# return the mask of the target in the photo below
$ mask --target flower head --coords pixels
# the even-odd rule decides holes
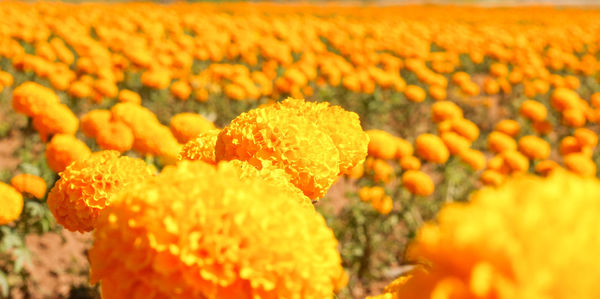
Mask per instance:
[[[335,286],[342,275],[341,260],[336,248],[337,242],[324,220],[313,208],[304,206],[257,177],[240,179],[239,168],[225,162],[215,167],[199,161],[184,161],[175,166],[167,166],[161,174],[142,183],[135,184],[123,191],[97,222],[94,244],[89,253],[92,284],[101,280],[103,295],[110,297],[129,297],[141,294],[146,298],[289,298],[302,294],[305,298],[332,298]]]
[[[12,103],[13,109],[18,112],[26,115],[30,117],[34,117],[45,111],[48,107],[56,105],[60,103],[59,97],[50,89],[34,82],[25,82],[14,89],[12,99]]]
[[[14,188],[7,184],[0,182],[0,206],[3,208],[0,208],[0,225],[7,224],[19,218],[23,208],[23,198],[21,194]]]
[[[171,131],[175,137],[179,142],[184,144],[193,139],[202,133],[216,128],[214,124],[199,114],[185,112],[187,113],[180,113],[175,115],[171,118],[169,126]]]
[[[120,157],[117,151],[101,151],[93,154],[86,159],[77,161],[69,166],[60,174],[61,178],[56,183],[48,195],[48,206],[59,224],[63,225],[67,230],[83,232],[92,230],[99,215],[113,200],[114,195],[130,184],[137,183],[149,178],[151,174],[150,170],[142,160],[135,159],[124,156]]]
[[[45,154],[46,160],[49,166],[54,172],[58,173],[62,171],[73,162],[85,158],[91,154],[90,150],[84,142],[71,135],[58,134],[54,136],[46,146]]]
[[[178,156],[179,160],[200,160],[210,164],[216,164],[215,153],[215,148],[220,130],[216,129],[212,129],[200,134],[195,139],[191,140],[184,145],[181,151]]]
[[[15,189],[22,194],[29,194],[39,199],[41,199],[45,196],[47,188],[46,182],[40,177],[34,175],[28,174],[20,174],[13,177],[10,182]]]

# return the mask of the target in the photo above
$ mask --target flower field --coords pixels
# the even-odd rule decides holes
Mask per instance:
[[[346,4],[198,3],[194,4],[13,2],[0,2],[0,298],[224,298],[513,299],[598,298],[596,289],[600,274],[600,201],[598,134],[600,130],[600,11],[593,8],[372,5]],[[56,238],[57,249],[48,246],[50,238]]]

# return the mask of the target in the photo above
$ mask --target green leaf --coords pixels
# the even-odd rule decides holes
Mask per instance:
[[[1,270],[0,271],[0,295],[4,298],[8,298],[9,292],[9,286],[6,274]]]

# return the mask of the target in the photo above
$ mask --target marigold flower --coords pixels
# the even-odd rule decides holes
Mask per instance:
[[[476,140],[479,136],[480,131],[477,125],[473,122],[469,120],[462,118],[458,118],[460,119],[455,119],[450,122],[451,130],[462,136],[472,142]]]
[[[46,182],[40,177],[34,175],[28,174],[20,174],[15,176],[11,179],[10,183],[16,190],[22,194],[29,194],[34,197],[41,199],[45,196],[47,188]]]
[[[194,113],[180,113],[175,115],[171,118],[169,126],[171,131],[179,143],[186,143],[201,134],[209,130],[215,129],[215,125],[210,121],[203,117],[202,115]]]
[[[197,138],[191,140],[184,145],[178,157],[179,160],[200,160],[210,164],[216,164],[215,153],[215,148],[220,130],[216,129],[212,129],[200,134]]]
[[[596,147],[599,139],[597,134],[593,131],[589,129],[585,128],[577,128],[574,133],[573,135],[574,137],[580,145],[585,146],[592,148]]]
[[[496,131],[503,133],[512,137],[514,137],[518,134],[520,130],[520,126],[518,122],[514,120],[508,119],[504,119],[497,123],[494,129]]]
[[[171,93],[175,96],[176,99],[183,100],[187,100],[189,97],[192,91],[191,87],[188,82],[181,81],[177,81],[172,84],[170,89]]]
[[[448,159],[450,154],[448,149],[441,138],[435,135],[431,134],[422,134],[417,137],[415,144],[417,154],[422,158],[427,161],[440,164],[444,164]]]
[[[252,298],[256,297],[287,298],[302,294],[307,297],[322,298],[332,297],[343,271],[335,237],[323,218],[311,207],[302,206],[259,178],[239,179],[239,170],[227,163],[221,164],[216,168],[199,161],[185,161],[175,166],[166,167],[159,176],[126,188],[98,220],[95,234],[95,242],[89,253],[92,284],[101,281],[103,295],[109,297],[131,297],[142,293],[148,298]]]
[[[488,135],[487,141],[488,147],[491,151],[497,153],[501,153],[505,151],[517,149],[517,144],[515,140],[510,136],[500,132],[494,131]]]
[[[578,94],[574,91],[570,89],[562,87],[558,87],[560,88],[555,89],[551,96],[550,102],[553,108],[560,112],[570,109],[575,109],[580,108],[580,98]]]
[[[561,141],[559,145],[559,153],[564,156],[573,153],[577,153],[582,151],[584,147],[582,143],[580,143],[578,139],[576,137],[570,136],[565,136]]]
[[[80,126],[83,133],[88,136],[94,138],[97,136],[99,131],[104,127],[111,121],[112,115],[110,111],[108,110],[95,109],[90,111],[83,116],[80,121]]]
[[[364,173],[364,163],[360,163],[358,164],[347,172],[345,173],[349,179],[358,179],[362,177]]]
[[[416,170],[408,170],[403,173],[402,178],[402,183],[405,188],[411,193],[415,195],[422,196],[428,196],[432,194],[434,190],[434,184],[430,177],[422,171]]]
[[[30,117],[34,117],[46,111],[49,107],[54,106],[60,103],[60,100],[53,90],[45,87],[34,82],[25,82],[14,89],[12,96],[12,106],[14,110]]]
[[[131,149],[133,145],[134,141],[134,136],[132,131],[127,125],[122,122],[118,121],[111,121],[98,131],[96,138],[96,142],[102,149],[107,150],[113,150],[117,151],[121,153],[125,152]]]
[[[594,161],[587,155],[583,153],[569,153],[564,158],[564,163],[566,168],[572,172],[584,176],[596,176],[596,165]]]
[[[560,168],[560,166],[557,162],[550,160],[545,160],[538,162],[535,167],[535,172],[542,176],[547,176],[553,172],[551,171],[553,171]]]
[[[88,148],[86,144],[75,137],[71,135],[58,134],[55,135],[46,146],[45,155],[48,165],[54,172],[58,173],[62,171],[73,162],[88,157],[91,153],[90,149]]]
[[[382,130],[369,130],[365,132],[369,135],[368,155],[376,158],[388,160],[393,159],[396,155],[398,148],[398,143],[395,137],[387,132]]]
[[[380,214],[385,215],[389,214],[393,208],[393,201],[391,197],[389,196],[384,196],[383,198],[377,199],[371,201],[371,204],[375,210],[379,212]]]
[[[426,93],[424,89],[419,86],[415,85],[407,85],[404,91],[404,94],[409,101],[415,102],[420,103],[418,102],[423,102],[426,98]]]
[[[540,122],[545,120],[547,116],[547,110],[545,106],[541,103],[537,101],[533,100],[525,100],[521,105],[519,111],[522,116],[534,122]]]
[[[545,159],[549,157],[551,151],[550,144],[544,140],[536,136],[530,135],[523,137],[519,139],[518,145],[519,151],[529,158],[532,159]]]
[[[0,182],[0,206],[2,207],[0,210],[0,225],[4,225],[10,223],[15,220],[18,219],[22,212],[24,202],[22,196],[16,189],[9,185],[2,182]]]
[[[480,151],[468,148],[459,153],[460,160],[469,165],[473,170],[477,171],[483,169],[486,165],[486,159],[483,153]]]
[[[377,182],[382,182],[386,183],[390,181],[393,177],[394,173],[394,171],[393,167],[384,160],[379,159],[375,159],[372,163],[369,163],[369,168],[373,170],[374,176],[374,180]]]
[[[562,115],[564,124],[571,127],[581,127],[585,125],[587,120],[586,117],[585,112],[580,109],[568,109],[563,111]]]
[[[421,228],[407,254],[408,259],[430,265],[426,268],[420,265],[407,276],[386,288],[389,299],[404,298],[460,298],[543,298],[551,294],[551,298],[586,298],[597,289],[596,279],[591,278],[600,275],[600,269],[586,257],[600,250],[596,237],[600,210],[597,199],[600,195],[600,182],[596,179],[579,177],[557,170],[547,178],[532,176],[520,176],[497,188],[486,188],[475,193],[468,203],[452,203],[445,206],[441,211],[436,222],[430,222]],[[557,238],[566,243],[557,245]]]
[[[542,121],[540,122],[535,122],[533,123],[533,127],[536,132],[537,133],[541,135],[546,135],[553,131],[553,126],[551,122],[547,121]]]
[[[69,86],[68,91],[69,95],[73,97],[81,99],[90,97],[92,95],[93,91],[90,85],[82,81],[75,81]]]
[[[402,157],[400,160],[400,167],[404,170],[419,170],[421,167],[421,163],[419,159],[413,156],[405,156],[407,157]]]
[[[463,151],[469,148],[471,144],[467,139],[460,135],[454,132],[446,132],[441,134],[441,138],[451,154],[456,155],[460,154]]]
[[[510,169],[510,172],[527,172],[529,168],[529,161],[526,156],[515,150],[510,150],[502,153],[503,160],[505,165]]]
[[[133,91],[125,89],[124,89],[119,92],[118,97],[118,101],[120,102],[127,103],[131,103],[139,105],[142,101],[140,95]]]
[[[396,143],[396,151],[395,158],[400,159],[404,157],[411,156],[413,155],[414,151],[414,149],[411,143],[404,139],[399,137],[395,137]]]
[[[437,123],[443,121],[463,118],[463,113],[460,107],[454,103],[450,101],[441,101],[433,104],[432,107],[432,115],[433,121]]]
[[[161,69],[157,68],[157,69],[150,70],[145,72],[141,75],[141,80],[143,85],[156,89],[164,89],[168,88],[171,80],[171,75],[167,69]]]
[[[113,196],[128,185],[142,182],[151,176],[150,170],[142,160],[130,158],[125,156],[119,158],[119,153],[115,151],[101,151],[93,154],[86,159],[76,161],[60,173],[60,178],[48,195],[48,206],[59,224],[63,225],[67,230],[83,232],[93,230],[99,215],[113,200]]]
[[[428,90],[428,92],[431,97],[432,98],[437,101],[444,101],[447,97],[447,92],[445,87],[437,85],[431,85]]]
[[[481,175],[480,179],[483,184],[486,185],[497,186],[501,184],[504,179],[504,175],[501,173],[495,170],[485,170]]]
[[[46,110],[35,116],[33,120],[33,125],[40,135],[43,142],[46,142],[49,136],[57,134],[63,134],[74,135],[78,129],[79,123],[78,119],[69,108],[69,107],[63,104],[59,104],[46,107]]]

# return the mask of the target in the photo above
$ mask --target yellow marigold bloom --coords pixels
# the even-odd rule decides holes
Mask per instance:
[[[566,168],[572,172],[584,176],[596,176],[596,165],[594,161],[587,155],[583,153],[572,153],[564,156],[564,163]]]
[[[330,106],[329,102],[315,103],[308,103],[302,100],[288,98],[281,103],[283,109],[294,112],[299,116],[312,120],[331,138],[339,152],[340,162],[340,174],[350,169],[359,163],[363,162],[366,156],[369,140],[369,136],[363,131],[358,114],[345,110],[339,106]]]
[[[476,140],[479,136],[480,131],[477,125],[473,122],[467,119],[462,118],[458,119],[451,120],[451,130],[464,137],[472,142]]]
[[[453,102],[449,101],[442,101],[432,104],[432,117],[434,122],[438,123],[442,121],[457,119],[463,118],[463,112],[461,108]]]
[[[553,108],[560,112],[564,111],[568,109],[575,109],[580,108],[581,104],[579,95],[574,91],[570,89],[562,87],[558,87],[560,88],[555,89],[551,96],[550,102]]]
[[[369,202],[375,200],[379,200],[383,198],[386,194],[385,195],[385,190],[383,187],[379,186],[374,186],[370,187],[367,186],[363,187],[359,190],[359,197],[362,201]]]
[[[481,175],[480,179],[481,181],[484,185],[497,186],[501,184],[504,179],[504,175],[501,173],[495,170],[485,170]]]
[[[419,103],[424,101],[426,98],[426,93],[424,89],[419,86],[415,85],[407,85],[405,91],[404,89],[404,94],[409,101],[415,102]]]
[[[489,149],[493,152],[497,153],[501,153],[505,151],[517,149],[517,144],[515,140],[510,136],[500,132],[494,131],[488,135],[487,144]]]
[[[469,148],[471,144],[467,139],[460,135],[454,132],[445,132],[441,134],[441,138],[451,154],[456,155],[460,154],[463,151]]]
[[[573,153],[577,153],[582,151],[584,147],[582,143],[580,143],[578,139],[576,137],[570,136],[565,136],[561,141],[559,145],[559,153],[564,156]]]
[[[547,121],[541,121],[539,122],[535,122],[533,123],[533,127],[536,132],[541,135],[546,135],[553,131],[553,126],[551,122]]]
[[[143,85],[156,89],[164,89],[168,88],[171,80],[171,76],[168,70],[156,68],[156,69],[144,72],[141,76],[141,80]]]
[[[329,107],[327,103],[321,104],[310,103],[303,100],[288,99],[280,103],[252,110],[237,117],[219,135],[216,146],[216,161],[237,159],[248,162],[260,169],[264,160],[268,161],[275,166],[286,170],[295,185],[301,189],[311,199],[322,197],[337,177],[364,159],[369,138],[362,130],[355,114],[343,111],[341,108]]]
[[[82,81],[75,81],[69,86],[68,91],[69,95],[76,98],[87,98],[91,96],[93,92],[93,91],[90,85]]]
[[[60,103],[59,97],[55,94],[53,90],[45,87],[34,82],[25,82],[14,89],[12,96],[12,106],[14,110],[30,117],[34,117],[46,111],[49,107],[54,106]]]
[[[368,155],[376,158],[388,160],[389,159],[393,159],[396,155],[398,148],[398,143],[396,137],[385,131],[381,130],[369,130],[365,132],[369,135]]]
[[[434,184],[431,178],[425,173],[421,171],[417,170],[408,170],[403,173],[402,178],[402,183],[405,188],[411,193],[415,195],[422,196],[428,196],[432,194],[434,190]]]
[[[480,87],[477,84],[477,83],[470,81],[466,81],[468,82],[464,82],[461,86],[461,89],[466,95],[471,96],[475,96],[479,95],[480,91]]]
[[[205,118],[200,114],[183,112],[175,115],[171,118],[169,126],[171,131],[179,143],[186,143],[201,134],[209,130],[215,129],[215,125],[210,121]]]
[[[597,146],[599,139],[597,134],[593,131],[589,129],[585,128],[577,128],[574,133],[574,137],[577,141],[577,142],[583,146],[588,146],[586,147],[594,148]]]
[[[498,94],[500,90],[500,86],[498,82],[495,80],[491,78],[486,78],[483,83],[483,88],[485,93],[489,95],[493,95]]]
[[[48,144],[46,144],[45,156],[49,167],[56,173],[62,172],[65,168],[75,161],[83,159],[89,156],[92,153],[85,143],[71,135],[58,134],[53,136],[53,137]]]
[[[541,103],[537,101],[533,100],[525,100],[521,105],[519,111],[522,116],[534,122],[540,122],[545,120],[547,116],[547,110],[545,106]]]
[[[435,135],[431,134],[422,134],[417,137],[415,144],[416,149],[416,153],[422,158],[427,161],[440,164],[444,164],[448,160],[450,153],[448,149],[441,138]]]
[[[216,129],[212,129],[200,134],[197,138],[191,140],[184,145],[178,157],[179,160],[200,160],[212,164],[216,164],[215,153],[215,148],[220,130]]]
[[[519,151],[529,158],[532,159],[545,159],[549,157],[551,151],[550,144],[544,140],[536,136],[532,135],[528,135],[523,137],[519,139],[518,146]]]
[[[505,64],[496,62],[490,65],[490,74],[494,76],[495,77],[506,77],[508,74],[508,68]]]
[[[421,164],[420,160],[416,157],[412,156],[405,156],[407,157],[402,157],[400,160],[400,167],[404,170],[418,170],[421,168]]]
[[[520,126],[518,122],[514,120],[509,119],[505,119],[500,121],[496,124],[494,130],[503,133],[512,137],[514,137],[518,134],[520,130]]]
[[[312,208],[300,204],[258,178],[239,179],[239,170],[227,163],[221,164],[216,168],[199,161],[185,161],[175,166],[166,167],[159,176],[126,188],[98,220],[95,232],[95,242],[89,253],[92,283],[101,282],[102,294],[108,298],[127,298],[144,294],[145,298],[291,298],[300,294],[308,298],[331,298],[343,272],[335,238],[322,217]]]
[[[132,130],[124,123],[120,121],[112,121],[107,123],[106,123],[104,127],[100,128],[96,136],[96,142],[102,149],[107,150],[113,150],[117,151],[121,153],[125,152],[131,149],[133,145],[134,141],[134,136]]]
[[[557,162],[550,160],[545,160],[538,162],[535,167],[535,172],[542,176],[547,176],[553,172],[555,170],[560,168],[560,166]]]
[[[580,127],[585,125],[587,120],[584,111],[580,109],[568,109],[563,111],[562,115],[564,124],[571,127]]]
[[[107,98],[114,98],[118,96],[119,91],[117,85],[112,80],[106,79],[99,79],[94,82],[94,89],[101,95]]]
[[[600,268],[587,257],[600,250],[600,244],[596,240],[600,209],[597,200],[600,195],[600,182],[594,178],[583,178],[561,171],[555,171],[547,179],[534,176],[519,176],[496,188],[486,188],[475,193],[468,203],[452,203],[445,206],[441,211],[436,222],[430,222],[421,228],[407,254],[408,259],[429,264],[427,268],[419,266],[404,280],[386,289],[391,298],[427,299],[432,298],[494,298],[501,299],[524,298],[591,298],[596,291]]]
[[[151,176],[150,170],[142,160],[130,158],[125,156],[119,158],[119,153],[115,151],[101,151],[93,154],[86,159],[76,161],[60,173],[60,178],[48,195],[48,206],[59,224],[63,225],[67,230],[83,232],[93,230],[99,215],[113,200],[113,196],[128,185],[142,182]]]
[[[128,103],[139,104],[137,105],[141,104],[141,99],[140,95],[133,91],[125,89],[124,89],[119,92],[118,97],[119,102]]]
[[[594,108],[599,109],[600,109],[600,92],[596,92],[591,96],[590,101],[590,103]]]
[[[11,179],[10,183],[16,190],[22,194],[29,194],[34,197],[41,199],[45,196],[47,188],[46,182],[40,177],[34,175],[28,174],[20,174],[15,176]]]
[[[484,154],[480,151],[468,148],[460,152],[459,156],[461,160],[462,161],[470,166],[473,170],[477,171],[483,169],[486,165],[486,159]]]
[[[2,207],[0,210],[0,225],[4,225],[10,223],[15,220],[18,219],[21,214],[24,204],[22,195],[10,185],[0,182],[0,206]]]
[[[78,119],[69,108],[69,107],[63,104],[58,104],[47,107],[46,110],[34,117],[33,121],[33,125],[40,135],[43,142],[46,142],[49,136],[57,134],[63,134],[74,135],[78,129],[79,123]]]

